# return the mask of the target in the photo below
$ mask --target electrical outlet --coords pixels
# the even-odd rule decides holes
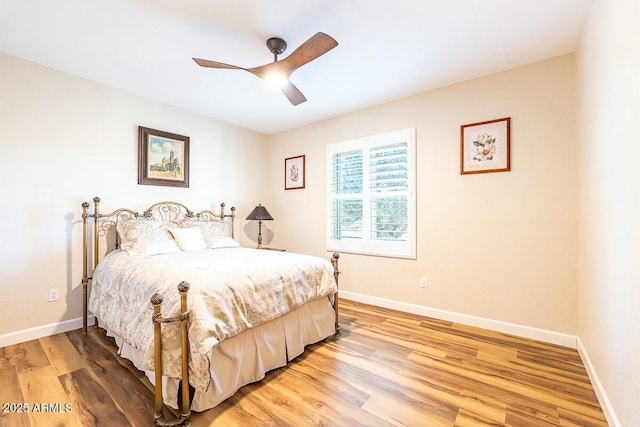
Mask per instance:
[[[59,294],[58,289],[51,289],[49,290],[48,301],[50,302],[57,301],[59,298]]]
[[[427,279],[426,277],[422,277],[420,283],[420,287],[426,289],[428,287],[427,284]]]

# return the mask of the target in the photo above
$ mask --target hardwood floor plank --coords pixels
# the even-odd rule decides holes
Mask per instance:
[[[497,346],[493,346],[491,347],[487,347],[479,348],[476,356],[479,360],[492,361],[500,363],[504,361],[514,361],[518,358],[518,353],[517,349],[512,348],[508,348]]]
[[[492,365],[480,360],[459,356],[455,358],[448,357],[443,360],[436,360],[430,357],[415,355],[411,356],[412,360],[419,358],[421,365],[430,366],[438,373],[439,385],[445,389],[464,390],[468,397],[493,405],[503,405],[514,408],[523,413],[532,414],[543,420],[557,422],[557,405],[547,400],[551,397],[543,393],[539,393],[539,389],[530,384],[517,382],[517,371],[492,369]],[[466,408],[478,415],[487,416],[470,408]],[[447,372],[450,376],[442,375]]]
[[[18,373],[28,372],[49,365],[50,363],[44,352],[40,343],[38,340],[33,340],[23,343],[22,343],[7,347],[4,352],[5,353],[4,358],[12,365],[13,365]]]
[[[93,372],[98,377],[102,377],[108,374],[109,368],[113,366],[114,353],[106,349],[92,338],[96,335],[95,328],[89,328],[89,333],[83,334],[79,331],[73,331],[66,334],[68,338],[76,350],[87,363]]]
[[[497,423],[485,418],[479,416],[462,408],[458,410],[458,414],[452,427],[497,427],[504,426],[504,423]]]
[[[27,403],[23,395],[19,384],[18,375],[15,367],[3,362],[5,359],[1,348],[0,351],[0,402],[3,406],[0,415],[0,427],[31,427],[29,419],[28,412],[24,412],[23,404]]]
[[[442,333],[438,337],[431,335],[429,331],[420,332],[417,338],[412,335],[405,334],[404,337],[399,330],[395,330],[391,328],[382,329],[374,326],[370,327],[363,325],[350,331],[355,335],[352,339],[357,340],[362,339],[359,337],[368,337],[373,339],[378,343],[378,347],[382,344],[389,346],[395,345],[407,348],[413,350],[419,350],[423,349],[425,345],[438,350],[446,354],[453,352],[475,356],[477,353],[477,348],[459,344],[443,338]]]
[[[376,394],[371,397],[362,408],[370,413],[394,426],[413,426],[448,427],[452,426],[457,415],[457,410],[435,402],[423,400],[421,401],[405,398],[398,396],[387,396]]]
[[[307,361],[309,354],[306,353],[289,366],[294,370],[305,376],[301,381],[310,381],[326,394],[333,394],[341,396],[341,401],[357,408],[362,407],[369,397],[369,394],[363,392],[342,379],[338,374],[340,372],[334,364],[329,364],[326,366],[323,364],[318,364],[316,360]],[[316,345],[311,351],[318,349]]]
[[[115,370],[119,370],[123,367],[127,368],[130,372],[140,379],[148,381],[145,374],[134,367],[131,362],[117,355],[117,348],[113,338],[106,337],[103,329],[95,328],[89,328],[88,334],[84,334],[79,330],[69,332],[65,334],[76,350],[89,365],[96,376],[101,377],[108,375]]]
[[[268,425],[273,425],[286,427],[300,425],[313,425],[309,414],[297,410],[293,403],[289,398],[288,390],[281,390],[273,386],[272,382],[278,373],[272,372],[267,381],[262,381],[253,388],[252,392],[248,393],[241,397],[241,401],[245,402],[255,408],[259,408],[260,413],[269,420]]]
[[[519,349],[518,352],[518,360],[528,362],[532,365],[540,366],[540,364],[556,370],[566,376],[572,375],[576,380],[580,380],[581,382],[589,387],[591,386],[587,373],[581,361],[576,361],[573,357],[562,354],[562,356],[557,354],[555,355],[544,352],[536,353]]]
[[[238,391],[235,395],[223,402],[218,406],[202,413],[194,413],[192,417],[192,427],[220,426],[245,426],[249,427],[278,426],[282,421],[271,413],[261,400],[257,398],[252,398],[252,394],[259,393],[259,383],[246,386]]]
[[[52,336],[41,338],[40,343],[49,361],[54,367],[59,376],[82,368],[87,364],[70,341],[65,334],[57,334]]]
[[[559,425],[556,423],[548,422],[539,418],[517,411],[508,408],[507,413],[505,419],[505,426],[514,427],[532,426],[541,427],[550,427]]]
[[[581,413],[577,413],[568,409],[560,407],[558,410],[560,422],[560,425],[564,427],[605,427],[608,425],[603,414],[596,411],[587,416]]]
[[[423,372],[422,376],[407,375],[399,369],[391,369],[387,366],[382,365],[376,361],[338,354],[328,356],[338,357],[346,362],[347,369],[341,371],[341,376],[355,386],[373,395],[382,394],[391,396],[396,395],[408,395],[419,396],[426,401],[433,402],[449,407],[466,407],[487,418],[499,422],[504,420],[504,405],[489,403],[459,392],[455,387],[443,387],[440,373],[434,370]],[[318,353],[322,354],[330,351],[330,346],[324,346],[319,349]]]
[[[105,369],[110,373],[100,380],[100,384],[128,417],[134,426],[142,425],[154,416],[154,397],[153,386],[147,378],[145,374],[135,368],[131,362],[118,356],[114,357],[113,353],[117,353],[117,347],[113,338],[107,337],[102,329],[96,328],[90,328],[87,335],[82,335],[79,330],[66,333],[73,335],[73,339],[76,343],[81,340],[88,346],[97,346],[92,352],[98,354],[110,354],[109,360],[100,361],[99,367],[93,365],[99,375]],[[132,382],[124,382],[119,379],[131,375],[137,377],[140,381]],[[176,411],[171,411],[167,416],[176,416]]]
[[[318,418],[315,425],[324,422],[333,425],[366,426],[387,425],[383,420],[364,407],[371,398],[348,384],[331,375],[309,375],[309,370],[304,369],[304,362],[297,362],[283,370],[283,374],[273,384],[287,390],[287,384],[294,383],[302,385],[290,391],[290,400],[294,401],[298,409],[313,414]],[[326,395],[340,396],[341,397],[327,402]],[[351,398],[352,391],[360,398],[356,399]]]
[[[74,410],[82,421],[82,425],[89,426],[120,426],[124,427],[133,425],[128,419],[121,409],[105,389],[105,382],[98,382],[95,376],[87,369],[81,369],[61,376],[60,380],[66,394],[73,403]],[[147,422],[154,419],[150,413],[151,417],[147,418]]]
[[[6,349],[10,349],[13,347],[11,346],[9,347],[4,347],[0,348],[0,371],[1,371],[10,366],[12,366],[9,360],[8,359],[8,350]]]
[[[395,359],[386,348],[380,348],[374,355],[370,357],[371,361],[376,363],[379,367],[376,371],[381,371],[392,373],[393,377],[387,375],[384,379],[391,383],[395,383],[396,389],[402,389],[406,395],[419,396],[423,399],[439,402],[444,405],[458,406],[465,400],[470,398],[474,401],[473,405],[478,406],[485,415],[496,421],[504,420],[504,407],[495,400],[489,401],[483,401],[476,396],[471,397],[461,393],[447,393],[446,390],[456,390],[462,386],[460,378],[456,375],[447,374],[437,370],[425,369],[424,364],[411,363],[410,359]],[[414,381],[414,385],[410,387],[402,382],[407,379]],[[469,388],[477,384],[468,384]]]
[[[122,382],[121,378],[131,375],[129,369],[123,366],[113,369],[109,375],[100,380],[99,384],[127,417],[133,426],[145,425],[149,420],[153,418],[154,410],[154,392],[142,381]]]
[[[275,378],[271,379],[264,384],[262,390],[270,390],[273,394],[278,396],[279,402],[286,402],[285,406],[290,412],[294,412],[295,419],[289,419],[287,424],[293,427],[302,422],[306,425],[341,425],[339,424],[359,426],[362,424],[350,418],[348,409],[356,409],[340,401],[327,402],[325,398],[326,394],[322,394],[312,386],[308,386],[293,379],[298,385],[294,390],[287,387],[283,387],[283,384],[291,384],[292,378],[287,378],[293,374],[287,370],[282,372]],[[304,414],[305,421],[297,419],[300,414]]]
[[[18,374],[18,379],[25,401],[30,405],[29,418],[32,426],[63,426],[68,427],[83,426],[78,417],[78,408],[73,401],[69,399],[57,376],[54,366],[49,365],[36,369],[31,369],[25,372]]]

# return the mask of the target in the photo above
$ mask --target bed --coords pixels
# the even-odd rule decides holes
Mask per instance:
[[[88,312],[95,314],[96,323],[115,339],[120,355],[128,359],[155,384],[155,425],[188,425],[191,411],[202,411],[214,407],[232,395],[242,386],[262,379],[267,371],[284,366],[303,352],[306,346],[338,333],[338,253],[331,260],[295,253],[241,247],[234,239],[235,208],[227,214],[223,203],[218,213],[208,210],[196,212],[177,202],[158,202],[141,212],[124,208],[105,213],[100,212],[100,198],[94,197],[92,213],[88,202],[82,204],[83,232],[83,327],[86,333]],[[182,417],[169,422],[162,417],[162,404],[181,409]]]

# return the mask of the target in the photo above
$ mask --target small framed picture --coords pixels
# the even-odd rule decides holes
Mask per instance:
[[[494,172],[510,171],[510,118],[499,119],[465,125],[461,125],[461,174],[468,174]]]
[[[139,159],[138,184],[181,187],[189,188],[189,137],[139,126],[138,142],[139,146],[138,151]]]
[[[305,188],[305,154],[300,156],[285,158],[285,190],[300,189]]]

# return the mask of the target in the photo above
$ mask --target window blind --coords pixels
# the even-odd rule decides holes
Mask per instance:
[[[415,228],[415,215],[410,215],[415,208],[414,151],[414,129],[402,131],[334,144],[328,146],[328,207],[328,247],[337,250],[376,254],[387,254],[393,256],[414,256],[415,238],[412,233]]]

